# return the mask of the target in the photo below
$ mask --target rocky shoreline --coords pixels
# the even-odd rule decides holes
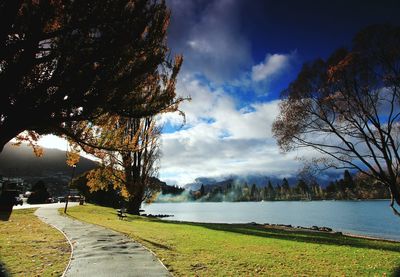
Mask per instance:
[[[334,229],[328,227],[322,226],[323,227],[315,226],[316,225],[309,227],[299,226],[295,226],[283,224],[273,224],[265,223],[261,225],[267,226],[276,227],[274,228],[285,227],[283,228],[294,230],[292,229],[298,230],[302,230],[315,231],[333,233],[338,234],[342,234],[342,232],[337,232],[332,230]]]
[[[162,218],[169,217],[173,217],[173,215],[163,214],[155,214],[157,215],[149,214],[141,214],[141,216],[153,218]]]

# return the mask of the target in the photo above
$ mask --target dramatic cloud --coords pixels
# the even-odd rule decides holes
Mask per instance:
[[[212,1],[205,5],[200,1],[191,1],[171,0],[167,3],[172,8],[171,32],[169,35],[169,44],[175,53],[180,53],[184,55],[184,60],[183,71],[203,75],[209,80],[220,83],[235,78],[240,71],[251,66],[252,62],[250,44],[248,40],[242,33],[239,14],[240,10],[239,1],[224,0]]]

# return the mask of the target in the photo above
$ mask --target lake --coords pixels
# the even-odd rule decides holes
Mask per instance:
[[[249,223],[249,222],[277,224],[290,224],[294,226],[310,227],[314,225],[321,227],[325,226],[341,232],[395,240],[400,241],[400,217],[395,216],[389,206],[389,200],[370,200],[366,201],[284,201],[262,202],[194,202],[172,203],[154,203],[143,207],[146,214],[168,214],[174,216],[165,218],[163,220],[172,220],[196,222],[221,223]]]

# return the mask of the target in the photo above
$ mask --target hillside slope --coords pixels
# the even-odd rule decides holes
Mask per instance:
[[[41,157],[36,157],[30,147],[25,145],[22,145],[18,147],[7,144],[4,149],[0,154],[0,174],[10,177],[33,176],[47,176],[56,174],[70,176],[72,171],[70,167],[66,164],[66,152],[56,149],[50,149],[44,148],[44,155]],[[75,174],[79,175],[91,169],[97,167],[97,163],[87,158],[81,157],[76,169]]]

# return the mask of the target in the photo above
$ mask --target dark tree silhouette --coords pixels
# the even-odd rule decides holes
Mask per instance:
[[[41,181],[39,181],[33,185],[31,189],[32,191],[31,195],[28,197],[27,201],[29,204],[33,204],[46,203],[47,199],[51,196],[50,195],[44,182],[40,180]]]
[[[205,189],[203,183],[200,188],[200,195],[201,197],[205,195]]]
[[[297,77],[282,94],[283,99],[280,105],[280,113],[273,125],[273,131],[280,147],[285,151],[301,147],[312,148],[324,154],[327,159],[321,159],[327,167],[333,167],[345,169],[356,169],[386,185],[391,194],[391,207],[396,214],[400,215],[395,206],[395,202],[400,206],[400,187],[399,183],[400,163],[399,147],[400,143],[400,27],[385,25],[369,27],[361,31],[354,37],[352,49],[340,49],[336,51],[326,60],[318,59],[311,63],[305,64]]]
[[[166,42],[166,35],[170,14],[163,0],[153,0],[71,1],[45,1],[16,0],[0,2],[0,86],[2,91],[0,95],[0,153],[6,143],[25,130],[29,132],[19,136],[20,140],[36,141],[39,134],[48,134],[65,135],[77,141],[85,141],[85,130],[80,128],[79,122],[83,120],[92,120],[103,114],[108,113],[131,117],[140,117],[152,115],[169,108],[175,104],[175,78],[182,61],[181,56],[173,62],[169,60]],[[149,82],[153,85],[151,90],[145,90]],[[160,84],[154,89],[154,78]]]

